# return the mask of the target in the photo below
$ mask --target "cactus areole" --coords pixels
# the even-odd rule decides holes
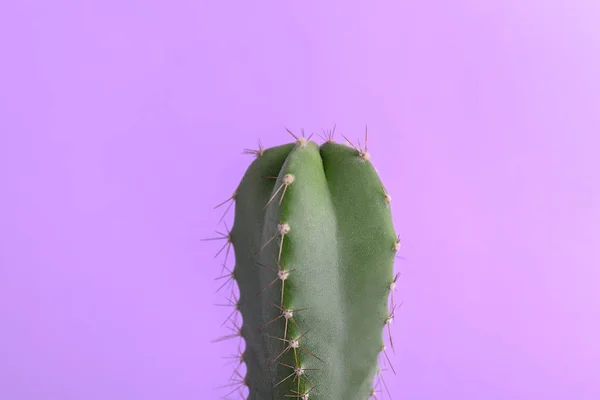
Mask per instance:
[[[271,148],[248,151],[256,156],[230,200],[235,202],[235,216],[231,231],[222,236],[234,249],[235,265],[227,274],[240,292],[234,305],[243,318],[229,321],[243,341],[240,362],[245,368],[234,371],[227,396],[235,399],[240,388],[248,400],[364,400],[381,397],[388,389],[381,384],[381,371],[384,364],[390,369],[385,343],[394,311],[393,291],[396,285],[393,266],[400,242],[393,225],[390,208],[391,199],[370,161],[365,133],[365,148],[335,143],[330,134],[321,145],[290,132],[295,137],[295,142]]]

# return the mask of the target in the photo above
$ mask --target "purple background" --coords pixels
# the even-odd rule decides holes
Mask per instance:
[[[0,4],[0,396],[1,400],[216,399],[225,392],[212,389],[226,382],[232,370],[221,357],[234,353],[235,343],[211,344],[210,340],[227,332],[219,327],[228,311],[211,305],[223,301],[213,278],[219,275],[218,244],[199,240],[212,235],[221,213],[211,208],[229,196],[251,159],[239,153],[260,138],[267,147],[291,140],[282,127],[311,132],[337,124],[337,132],[357,139],[368,122],[373,160],[394,199],[394,220],[403,240],[399,298],[405,302],[394,323],[397,350],[393,360],[398,376],[385,376],[396,399],[538,399],[600,399],[600,180],[600,3],[594,0],[400,1],[159,1],[7,0]]]

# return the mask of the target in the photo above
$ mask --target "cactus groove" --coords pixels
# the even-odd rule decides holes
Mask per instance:
[[[380,378],[380,362],[389,362],[383,336],[392,320],[395,305],[387,306],[396,282],[392,266],[400,244],[392,223],[389,196],[371,163],[367,148],[337,144],[330,135],[321,146],[303,137],[294,136],[295,142],[271,148],[245,152],[256,155],[231,199],[235,204],[234,223],[230,233],[223,235],[233,247],[236,263],[230,274],[239,291],[239,298],[234,305],[241,314],[243,323],[236,326],[246,345],[240,359],[245,365],[245,376],[238,376],[239,386],[246,386],[247,400],[365,400],[375,397],[375,387]],[[388,390],[378,386],[377,391]]]

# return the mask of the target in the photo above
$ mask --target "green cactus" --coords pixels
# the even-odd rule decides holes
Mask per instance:
[[[321,146],[303,137],[294,136],[295,142],[267,149],[248,151],[256,156],[231,199],[235,201],[235,218],[232,230],[223,236],[235,251],[235,268],[228,274],[239,290],[239,299],[233,302],[243,319],[242,325],[235,325],[236,335],[244,337],[245,348],[240,357],[246,368],[245,376],[239,376],[239,384],[247,386],[248,400],[320,399],[325,400],[366,400],[374,396],[376,379],[381,370],[379,364],[385,349],[383,333],[391,323],[395,306],[388,301],[396,283],[392,265],[400,243],[393,226],[390,209],[391,200],[370,161],[365,133],[365,148],[334,143],[331,133]]]

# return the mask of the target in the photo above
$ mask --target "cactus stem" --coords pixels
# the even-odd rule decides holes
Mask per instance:
[[[215,257],[224,255],[223,272],[215,279],[227,298],[219,306],[231,307],[224,322],[225,335],[212,342],[236,339],[237,353],[226,362],[233,370],[225,390],[229,398],[269,399],[358,398],[388,399],[389,391],[381,373],[391,368],[396,373],[386,350],[394,349],[391,324],[400,299],[396,293],[399,274],[394,275],[392,261],[400,256],[400,238],[391,223],[389,212],[392,198],[371,164],[368,146],[368,129],[353,143],[344,136],[350,147],[335,143],[334,137],[336,124],[319,134],[326,143],[320,146],[311,141],[313,134],[285,129],[294,138],[294,142],[266,150],[259,139],[257,149],[245,149],[244,153],[256,156],[235,192],[226,200],[215,206],[222,215],[219,223],[223,222],[231,209],[235,209],[236,217],[232,231],[220,229],[216,237],[204,240],[223,240]],[[370,265],[376,275],[370,280],[371,271],[364,271],[364,264]],[[235,258],[235,265],[227,266],[230,251]],[[364,240],[355,240],[358,232],[364,234]],[[332,220],[338,221],[340,226],[323,223]],[[317,298],[312,293],[326,293]],[[286,241],[286,235],[291,235],[291,242]],[[255,263],[266,270],[253,267]]]

